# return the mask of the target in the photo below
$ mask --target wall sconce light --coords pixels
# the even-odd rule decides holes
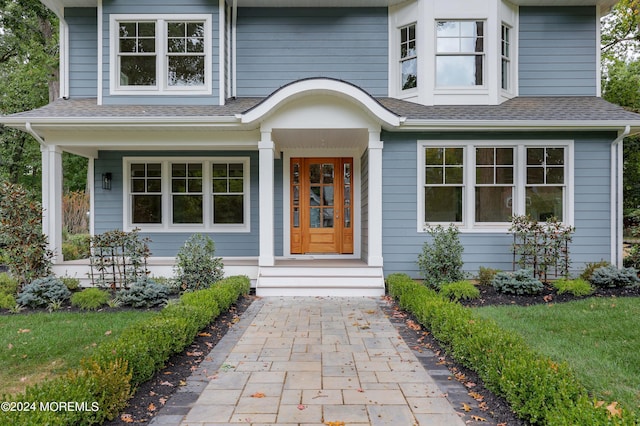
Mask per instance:
[[[109,172],[107,173],[102,174],[102,189],[107,190],[111,190],[112,178],[112,173]]]

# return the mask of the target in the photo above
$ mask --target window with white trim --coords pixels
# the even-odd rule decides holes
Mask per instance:
[[[210,73],[211,53],[210,41],[211,29],[210,18],[206,15],[126,15],[112,15],[111,27],[112,35],[111,64],[111,89],[113,93],[130,94],[145,94],[160,93],[169,94],[188,93],[199,94],[210,93],[211,81]]]
[[[436,21],[436,84],[437,88],[448,87],[475,87],[484,85],[485,49],[484,44],[484,29],[485,25],[484,21]]]
[[[418,184],[418,229],[423,230],[428,226],[453,223],[463,229],[508,229],[513,215],[530,215],[533,220],[544,221],[553,217],[570,224],[573,216],[571,201],[573,197],[570,185],[572,169],[571,164],[572,143],[568,141],[505,141],[498,144],[489,141],[455,142],[419,141],[418,146],[418,165],[419,169]]]
[[[501,28],[501,88],[506,91],[510,91],[511,89],[511,42],[510,27],[502,23]]]
[[[125,211],[128,227],[149,230],[184,231],[189,230],[209,230],[219,232],[249,232],[249,197],[250,193],[249,158],[243,157],[214,157],[205,160],[189,158],[155,159],[124,158],[125,178]]]
[[[418,83],[418,77],[417,70],[418,64],[416,42],[416,24],[412,24],[399,29],[400,33],[400,63],[401,87],[402,91],[416,88]]]

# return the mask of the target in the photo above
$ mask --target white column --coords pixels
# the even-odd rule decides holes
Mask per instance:
[[[382,245],[382,155],[383,143],[380,139],[380,132],[369,131],[368,156],[368,245],[368,266],[383,266]]]
[[[41,146],[42,162],[42,181],[43,233],[48,237],[48,247],[54,254],[53,263],[61,263],[63,259],[61,247],[62,247],[62,182],[63,178],[62,167],[62,152],[60,148],[56,146]]]
[[[258,146],[259,150],[259,187],[260,241],[259,266],[272,266],[275,264],[274,255],[274,151],[275,147],[271,137],[271,131],[267,132],[262,132],[262,136]]]

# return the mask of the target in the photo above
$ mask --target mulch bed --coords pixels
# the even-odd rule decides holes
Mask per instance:
[[[428,350],[436,353],[435,357],[420,357],[426,368],[431,370],[445,367],[452,373],[444,380],[457,380],[467,388],[472,401],[468,406],[469,411],[464,410],[461,401],[453,401],[454,407],[464,414],[468,425],[525,426],[527,423],[517,418],[506,401],[485,388],[476,373],[461,366],[453,360],[427,330],[422,329],[412,315],[401,311],[388,296],[384,313],[394,322],[402,321],[405,326],[398,327],[399,332],[409,347],[418,352]],[[159,372],[149,381],[140,386],[122,415],[118,418],[104,424],[110,426],[119,426],[148,423],[169,398],[185,381],[244,311],[254,301],[254,296],[246,296],[238,301],[230,310],[222,314],[199,335],[193,343],[183,353],[173,356],[167,363],[165,369]],[[479,299],[462,302],[467,306],[473,307],[495,305],[512,305],[527,306],[537,304],[561,303],[585,298],[567,294],[559,295],[551,286],[546,286],[543,292],[536,296],[512,296],[499,293],[489,286],[480,286],[481,294]],[[632,289],[598,289],[592,297],[640,297],[640,288]]]

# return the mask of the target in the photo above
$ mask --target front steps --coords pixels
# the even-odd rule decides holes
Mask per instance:
[[[351,297],[374,296],[381,296],[385,294],[385,287],[382,267],[371,267],[360,261],[321,261],[315,260],[310,262],[298,261],[278,261],[275,266],[267,267],[260,267],[256,284],[256,296],[328,296]]]

